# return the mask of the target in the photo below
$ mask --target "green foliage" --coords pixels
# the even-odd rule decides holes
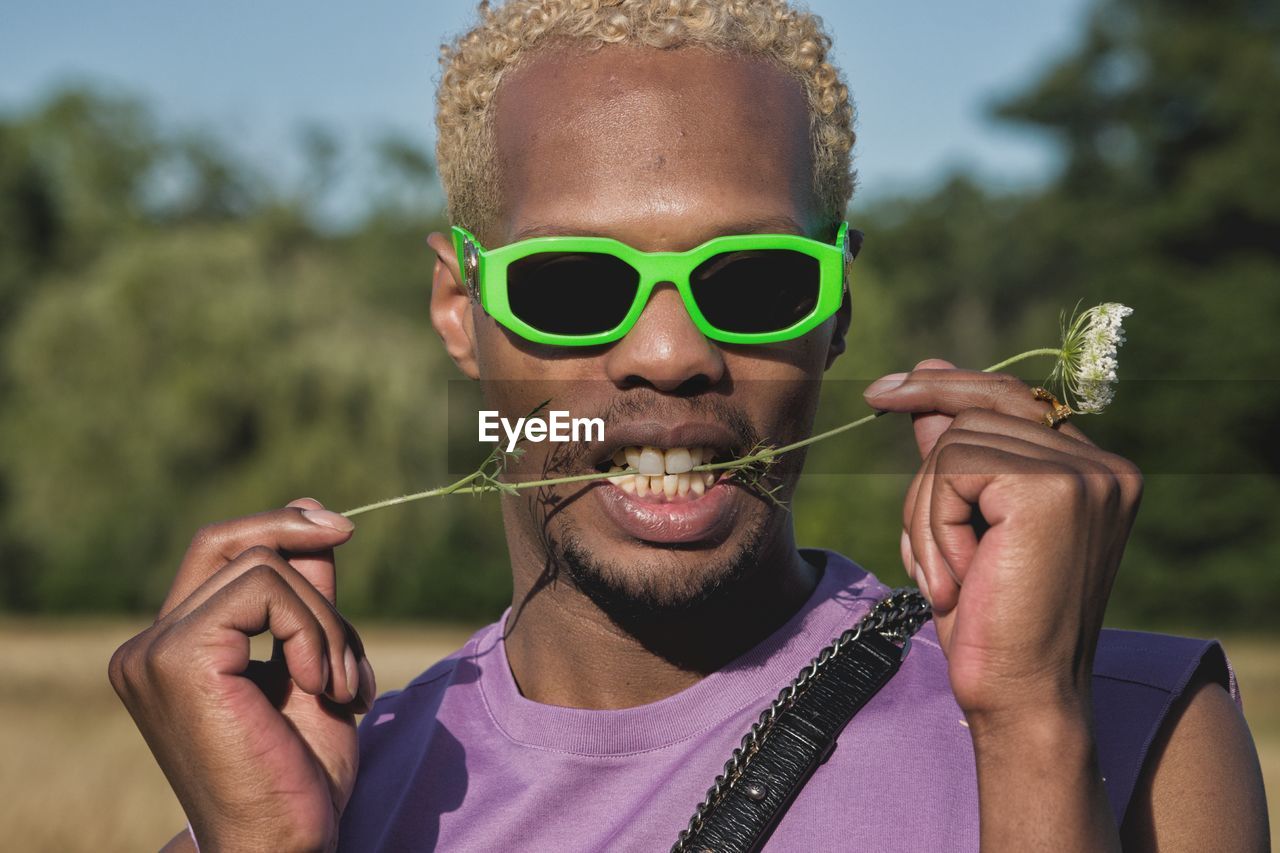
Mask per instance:
[[[429,327],[426,302],[433,259],[424,235],[443,224],[431,160],[413,140],[390,133],[373,146],[377,166],[364,219],[338,234],[320,230],[320,210],[346,156],[335,136],[315,124],[299,130],[300,182],[281,187],[208,134],[168,131],[140,103],[90,89],[59,93],[28,114],[0,118],[0,609],[150,611],[162,596],[190,536],[202,522],[275,506],[306,493],[340,509],[448,483],[462,473],[447,471],[444,400],[455,373]],[[1280,556],[1280,464],[1273,322],[1280,310],[1280,200],[1267,179],[1280,168],[1280,11],[1269,3],[1106,0],[1097,4],[1077,48],[996,109],[999,117],[1049,133],[1062,144],[1063,169],[1048,187],[996,195],[962,174],[924,197],[884,200],[854,214],[869,239],[857,263],[849,349],[828,374],[817,426],[826,428],[861,416],[865,382],[933,355],[975,368],[1054,341],[1061,309],[1113,300],[1133,306],[1116,405],[1103,417],[1078,421],[1101,445],[1137,460],[1148,475],[1145,501],[1113,599],[1111,620],[1127,624],[1259,628],[1280,603],[1271,568]],[[344,608],[356,614],[492,618],[510,595],[506,555],[495,498],[453,497],[371,513],[339,557]],[[800,543],[842,549],[890,582],[900,582],[901,497],[918,462],[906,419],[889,418],[810,449],[806,474],[790,503]]]

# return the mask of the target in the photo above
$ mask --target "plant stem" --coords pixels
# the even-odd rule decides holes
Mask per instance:
[[[480,469],[450,485],[368,504],[342,513],[347,518],[374,510],[397,505],[425,498],[461,492],[470,492],[475,490],[462,488],[482,475],[484,469]]]
[[[770,459],[829,438],[860,426],[878,418],[888,412],[878,410],[853,421],[783,446],[766,448],[750,455],[722,462],[701,464],[690,469],[696,472],[743,468],[753,463]],[[498,490],[496,486],[486,483],[471,485],[474,481],[483,477],[485,470],[484,466],[450,485],[366,505],[341,513],[348,518],[360,514],[421,499],[449,494],[474,494]],[[520,490],[558,484],[607,479],[639,473],[629,468],[620,472],[599,472],[563,477],[503,484],[502,490]],[[984,369],[983,372],[995,372],[1027,359],[1043,356],[1060,357],[1063,351],[1059,348],[1040,348],[1021,353]]]
[[[982,372],[994,372],[1002,370],[1007,367],[1029,358],[1040,356],[1052,356],[1057,357],[1062,355],[1062,348],[1041,348],[1031,350],[1011,357],[987,368]]]

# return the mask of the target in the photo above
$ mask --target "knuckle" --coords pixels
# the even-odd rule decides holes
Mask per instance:
[[[271,564],[259,562],[249,568],[242,574],[241,579],[244,584],[256,590],[265,592],[276,587],[281,581],[276,569]]]
[[[217,551],[223,538],[222,525],[218,523],[211,523],[200,527],[193,536],[189,548],[193,552]]]
[[[1123,479],[1132,479],[1136,481],[1140,481],[1144,478],[1140,467],[1127,457],[1111,454],[1109,458],[1112,468],[1116,471],[1117,475]]]
[[[1128,458],[1112,454],[1108,458],[1109,465],[1120,485],[1128,492],[1135,495],[1140,495],[1143,491],[1145,479],[1140,467]]]
[[[181,633],[171,630],[157,637],[149,646],[147,652],[139,663],[135,677],[137,681],[164,687],[172,683],[176,674],[183,672],[188,668],[191,656],[189,644],[184,642]]]
[[[245,560],[254,562],[261,565],[263,564],[268,565],[280,560],[280,555],[276,550],[264,545],[254,545],[244,550],[237,556],[237,560]]]
[[[1058,501],[1065,503],[1078,505],[1084,502],[1087,492],[1087,484],[1083,475],[1076,469],[1066,465],[1055,463],[1050,463],[1043,479],[1042,487]]]
[[[994,406],[998,405],[1000,401],[1010,398],[1016,398],[1028,393],[1028,386],[1019,378],[1007,373],[993,373],[991,377],[991,382],[987,389],[986,399]]]
[[[1016,389],[1019,387],[1025,387],[1025,383],[1019,378],[1007,372],[997,372],[989,374],[993,382],[993,386],[1005,393]]]
[[[143,643],[143,634],[139,634],[119,646],[112,655],[108,665],[108,678],[114,689],[121,695],[130,690],[137,683],[138,663]]]
[[[938,450],[937,464],[938,470],[948,470],[953,469],[967,459],[970,453],[969,446],[961,441],[962,435],[954,435],[946,444],[942,444]]]

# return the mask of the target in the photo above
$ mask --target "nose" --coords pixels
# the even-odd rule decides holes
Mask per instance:
[[[715,385],[724,377],[725,367],[720,349],[696,328],[678,292],[670,283],[662,283],[655,288],[635,325],[625,337],[610,348],[605,357],[606,372],[612,383],[621,388],[646,385],[663,392],[693,393]]]

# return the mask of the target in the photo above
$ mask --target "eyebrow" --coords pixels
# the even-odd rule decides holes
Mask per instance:
[[[701,239],[690,245],[695,246],[715,237],[738,234],[751,234],[784,233],[802,235],[806,232],[793,218],[785,216],[766,216],[736,221],[708,228]],[[531,224],[520,229],[513,235],[512,242],[538,237],[551,236],[602,237],[617,239],[616,235],[589,228],[569,227],[551,224]]]

